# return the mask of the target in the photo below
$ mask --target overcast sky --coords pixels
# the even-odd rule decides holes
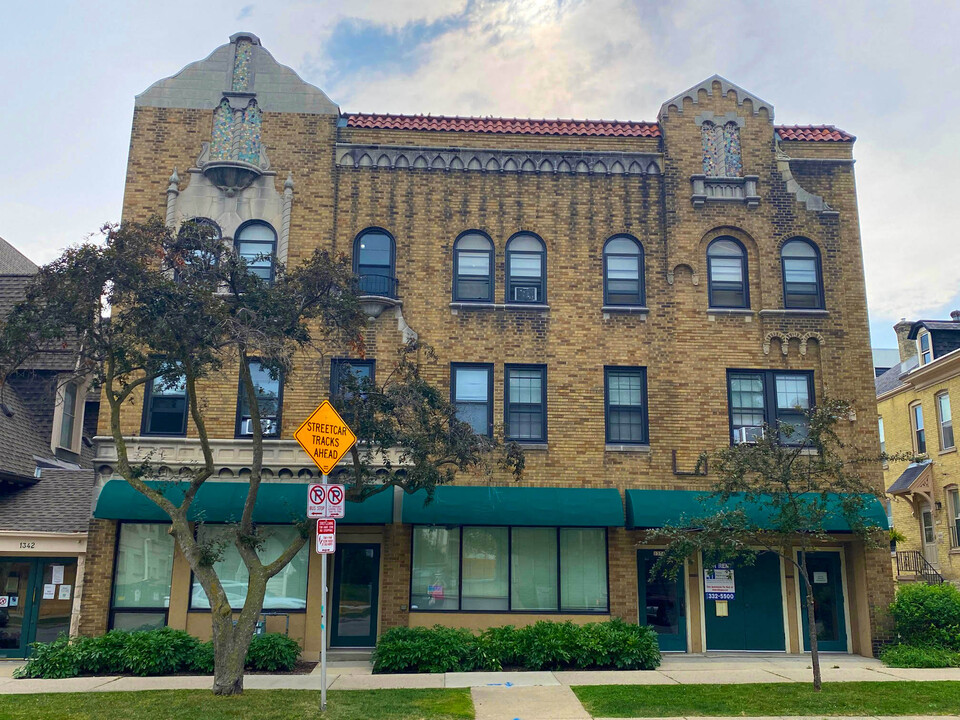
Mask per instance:
[[[0,48],[5,168],[0,177],[0,235],[38,262],[46,262],[106,221],[119,219],[134,96],[158,80],[203,57],[239,30],[253,31],[276,58],[325,91],[345,111],[655,120],[661,102],[716,72],[775,105],[778,124],[832,123],[858,136],[855,157],[874,346],[895,347],[891,325],[901,317],[945,318],[960,305],[960,248],[953,219],[958,207],[960,48],[960,3],[851,1],[759,2],[632,2],[624,0],[272,0],[265,2],[186,1],[77,3],[3,0],[4,40]]]

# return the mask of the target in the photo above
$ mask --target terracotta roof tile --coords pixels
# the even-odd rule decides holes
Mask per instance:
[[[856,137],[831,125],[821,126],[797,126],[776,126],[775,129],[781,140],[824,142],[853,142]]]

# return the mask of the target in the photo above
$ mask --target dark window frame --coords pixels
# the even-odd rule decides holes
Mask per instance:
[[[768,428],[776,428],[777,421],[781,416],[777,413],[776,380],[777,376],[801,375],[806,377],[808,389],[809,403],[811,408],[815,407],[816,399],[814,370],[776,370],[741,368],[734,368],[726,370],[728,433],[731,445],[735,442],[734,433],[731,379],[737,375],[761,375],[763,379],[763,389],[764,403],[763,407],[764,423]],[[782,412],[796,414],[795,410],[789,409]],[[788,446],[795,446],[801,443],[783,443]]]
[[[285,380],[284,374],[281,370],[278,377],[279,386],[278,389],[278,404],[276,418],[276,433],[263,433],[263,439],[279,439],[282,435],[282,422],[283,400]],[[241,409],[244,392],[243,382],[238,367],[238,384],[235,420],[235,439],[252,439],[253,433],[245,434],[241,433]],[[248,357],[248,364],[263,363],[260,357]]]
[[[370,378],[371,382],[376,382],[376,359],[337,358],[332,358],[330,368],[330,398],[340,395],[340,378],[344,368],[362,366],[370,368]]]
[[[547,301],[547,255],[545,242],[539,235],[526,231],[516,233],[509,238],[505,246],[505,304],[514,304],[545,305]],[[535,281],[531,279],[516,279],[512,277],[510,268],[513,255],[540,256],[540,273],[539,280]],[[517,239],[527,237],[534,239],[540,243],[540,251],[511,250],[510,245]],[[521,288],[524,287],[538,287],[538,300],[532,301],[516,300],[512,298],[514,288]]]
[[[948,390],[943,390],[936,393],[934,397],[937,417],[939,446],[940,445],[941,451],[951,450],[956,448],[956,437],[953,431],[952,412],[952,405],[950,399],[950,394]],[[942,401],[945,397],[950,410],[950,417],[945,418],[943,414]],[[945,431],[949,424],[950,444],[945,444]]]
[[[353,271],[358,280],[361,295],[382,295],[393,298],[397,298],[396,243],[395,237],[387,229],[377,226],[372,226],[364,229],[357,234],[353,242],[353,250],[352,265]],[[385,236],[389,239],[390,247],[390,260],[386,275],[379,273],[361,273],[360,250],[360,244],[363,237],[371,234],[380,234]],[[386,282],[386,293],[369,292],[364,289],[361,276],[382,276],[388,278]],[[369,265],[366,267],[377,268],[385,267],[378,265]]]
[[[781,265],[781,274],[784,308],[800,310],[821,310],[825,309],[824,287],[822,269],[822,257],[819,247],[811,239],[801,236],[796,236],[790,238],[782,244],[780,253]],[[793,305],[788,302],[786,267],[786,258],[784,254],[784,250],[788,244],[794,242],[798,242],[808,245],[814,252],[813,262],[815,266],[816,281],[815,306],[800,305]],[[809,293],[793,293],[797,294],[812,295]]]
[[[189,393],[185,385],[183,394],[184,400],[184,405],[182,425],[182,430],[175,433],[170,433],[151,431],[149,422],[150,412],[150,404],[154,396],[153,391],[153,384],[157,378],[145,384],[141,422],[141,436],[158,437],[186,437],[189,420]]]
[[[601,615],[610,614],[610,564],[609,529],[586,526],[565,525],[561,526],[551,525],[458,525],[442,526],[450,529],[456,527],[459,532],[458,587],[457,608],[443,609],[418,608],[413,611],[413,558],[416,527],[437,527],[432,525],[416,524],[412,526],[410,545],[411,571],[408,586],[408,605],[412,612],[422,613],[506,614],[551,615]],[[507,570],[508,584],[507,589],[508,609],[504,610],[481,609],[477,610],[462,609],[463,588],[463,529],[476,527],[507,528]],[[512,568],[513,528],[550,528],[556,530],[557,570],[557,610],[525,610],[512,608],[513,573]],[[606,564],[606,595],[607,601],[606,608],[602,610],[562,610],[562,583],[560,534],[562,529],[583,530],[603,530],[604,538],[604,557]]]
[[[454,242],[453,251],[453,274],[452,299],[456,302],[474,302],[493,303],[495,296],[495,245],[487,233],[479,230],[468,230],[458,235]],[[471,235],[477,235],[483,237],[490,245],[488,252],[489,259],[488,276],[470,275],[460,275],[459,270],[459,260],[461,252],[480,253],[480,250],[461,250],[458,246],[462,239]],[[485,281],[489,282],[487,297],[481,299],[460,297],[459,286],[461,281]]]
[[[706,249],[708,289],[708,302],[710,308],[725,309],[750,309],[750,292],[749,261],[747,249],[741,241],[731,235],[721,235],[712,239]],[[719,241],[730,241],[737,245],[743,253],[740,255],[743,299],[743,304],[717,304],[714,299],[713,259],[710,254],[710,248]]]
[[[115,615],[120,614],[164,614],[164,627],[169,626],[169,607],[121,608],[114,607],[114,597],[119,556],[119,544],[122,526],[126,524],[145,524],[170,526],[170,522],[158,521],[117,521],[114,542],[113,564],[111,573],[108,615],[108,631],[115,628]],[[174,571],[171,566],[171,594],[173,587],[173,577]],[[173,552],[175,557],[177,549],[175,542]]]
[[[925,365],[930,363],[935,359],[933,349],[932,338],[931,333],[925,329],[919,332],[917,339],[918,354],[920,365]],[[927,348],[924,348],[924,340],[926,340]]]
[[[240,255],[240,244],[245,241],[240,237],[242,233],[246,228],[259,225],[267,228],[273,233],[272,249],[270,255],[271,262],[269,279],[264,279],[268,284],[272,284],[275,280],[276,274],[276,268],[278,260],[278,235],[276,229],[269,223],[263,220],[257,219],[251,219],[241,224],[234,233],[233,247],[238,256]],[[266,241],[251,241],[250,242],[262,243]]]
[[[450,362],[450,401],[455,408],[457,404],[456,393],[456,371],[460,369],[481,369],[487,371],[487,428],[486,437],[493,437],[494,413],[494,363]]]
[[[548,440],[547,383],[547,364],[529,364],[507,363],[504,367],[504,438],[523,444],[546,444]],[[510,370],[532,370],[534,369],[541,370],[541,398],[542,418],[541,437],[537,439],[524,438],[520,439],[513,437],[510,432],[509,416],[511,407],[510,396]],[[519,405],[532,405],[528,403],[515,403]]]
[[[919,455],[923,455],[927,454],[927,445],[925,425],[925,421],[922,402],[917,401],[909,405],[910,421],[913,450]],[[917,412],[919,411],[919,423],[917,422],[918,418]]]
[[[646,301],[645,296],[645,255],[642,243],[632,235],[622,233],[610,237],[605,241],[602,252],[604,305],[622,307],[643,307]],[[608,257],[636,257],[638,261],[638,287],[637,300],[633,303],[613,302],[609,299],[611,295],[609,288],[610,282],[608,264]],[[607,247],[613,240],[624,239],[634,242],[638,250],[637,255],[612,252],[607,252]]]
[[[649,439],[647,372],[646,367],[640,366],[604,366],[604,402],[605,440],[606,444],[623,445],[649,445]],[[611,410],[609,381],[611,373],[627,374],[640,376],[642,383],[642,396],[640,410],[642,417],[642,439],[637,441],[613,440],[611,436],[610,410]],[[631,408],[636,409],[637,406],[618,406],[617,407]]]

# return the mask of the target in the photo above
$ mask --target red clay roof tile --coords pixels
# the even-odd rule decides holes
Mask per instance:
[[[831,125],[825,126],[776,126],[776,131],[781,140],[809,141],[818,142],[853,142],[856,138],[852,135]]]

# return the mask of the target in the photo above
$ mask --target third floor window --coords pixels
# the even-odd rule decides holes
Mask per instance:
[[[542,304],[546,302],[545,292],[546,286],[546,249],[541,239],[531,234],[516,234],[506,244],[506,282],[507,288],[506,303],[521,303]]]
[[[359,287],[361,294],[395,298],[397,294],[397,283],[395,267],[395,244],[393,238],[386,231],[379,229],[367,229],[357,236],[354,243],[354,271],[359,279]]]
[[[614,236],[605,243],[603,251],[604,281],[604,304],[623,306],[629,305],[640,306],[644,305],[644,264],[643,251],[639,242],[630,236]]]
[[[493,244],[489,238],[478,232],[467,232],[460,236],[454,244],[454,276],[453,299],[457,301],[492,302],[494,282],[494,251]]]
[[[745,249],[741,243],[732,237],[720,237],[710,242],[707,252],[708,288],[710,308],[749,308],[749,291],[747,269],[747,258]]]

